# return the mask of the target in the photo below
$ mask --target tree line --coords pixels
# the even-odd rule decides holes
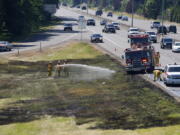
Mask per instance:
[[[164,13],[164,19],[171,21],[180,23],[180,0],[72,0],[68,0],[71,1],[71,4],[76,5],[81,3],[82,2],[87,2],[89,6],[114,10],[117,11],[132,13],[132,1],[134,1],[134,9],[135,13],[136,13],[143,16],[147,18],[158,19],[160,19],[162,14],[162,2],[164,1],[164,10],[163,15]],[[66,0],[62,0],[60,1],[64,1]]]
[[[32,32],[37,30],[39,27],[41,25],[49,20],[49,14],[43,10],[43,7],[45,3],[51,3],[58,4],[59,2],[59,0],[0,0],[0,38],[2,38],[4,34],[6,38],[7,34],[10,37],[14,37],[23,35],[28,34]]]

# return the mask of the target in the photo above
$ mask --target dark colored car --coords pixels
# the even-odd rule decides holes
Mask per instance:
[[[157,34],[165,34],[166,35],[167,34],[167,30],[166,26],[159,26],[157,30]]]
[[[73,29],[72,28],[72,24],[65,24],[64,27],[64,31],[72,31]]]
[[[170,25],[168,28],[168,32],[178,33],[177,32],[177,27],[174,25]]]
[[[91,35],[91,42],[95,42],[98,43],[96,42],[100,43],[98,42],[102,43],[103,41],[103,36],[100,34],[95,34]]]
[[[89,26],[92,25],[90,26],[95,26],[96,24],[95,25],[95,20],[93,19],[88,19],[87,21],[87,25]]]
[[[80,9],[85,10],[88,8],[85,6],[84,6]]]
[[[96,16],[101,16],[103,13],[103,11],[101,10],[97,10],[96,12]]]
[[[116,29],[115,29],[114,25],[110,24],[106,25],[105,24],[104,30],[103,28],[102,32],[109,33],[116,33]]]
[[[113,17],[113,13],[112,12],[108,12],[107,16],[110,17],[108,16]]]
[[[173,41],[173,39],[172,38],[164,37],[163,39],[162,37],[160,44],[162,49],[167,48],[168,48],[172,49]]]
[[[106,25],[107,24],[107,20],[102,20],[101,22],[100,20],[100,25]]]
[[[128,16],[122,16],[121,20],[124,21],[128,21]]]
[[[63,6],[67,6],[67,3],[62,3]]]
[[[80,5],[78,5],[77,8],[80,8]]]
[[[117,19],[120,20],[122,19],[122,16],[118,16]]]

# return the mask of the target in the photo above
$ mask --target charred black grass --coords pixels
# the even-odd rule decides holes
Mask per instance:
[[[65,77],[61,77],[55,79],[47,77],[47,63],[49,62],[41,61],[37,62],[11,61],[7,64],[0,64],[1,71],[0,82],[1,82],[0,91],[0,98],[9,98],[16,99],[16,102],[12,102],[8,106],[0,109],[0,123],[1,125],[19,122],[26,122],[38,119],[45,115],[58,116],[63,116],[67,117],[71,116],[75,116],[77,125],[78,123],[79,125],[93,121],[97,123],[95,127],[91,127],[91,129],[95,129],[99,128],[104,129],[131,129],[173,125],[180,124],[180,117],[168,117],[171,115],[180,113],[179,104],[174,101],[173,99],[162,92],[157,88],[135,75],[127,75],[122,66],[105,54],[94,59],[86,59],[68,60],[68,63],[84,64],[105,67],[116,71],[116,73],[111,80],[100,79],[89,82],[81,81],[78,82],[72,81]],[[57,61],[53,61],[53,65],[57,63]]]

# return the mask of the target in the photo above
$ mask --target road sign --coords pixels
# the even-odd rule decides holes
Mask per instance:
[[[78,28],[81,29],[86,29],[86,20],[84,19],[80,19],[78,22]]]
[[[86,20],[84,19],[79,19],[78,22],[78,27],[81,31],[81,41],[82,39],[82,33],[83,29],[86,29]]]

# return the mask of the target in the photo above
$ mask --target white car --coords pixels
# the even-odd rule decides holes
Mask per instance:
[[[132,34],[139,34],[140,32],[141,31],[137,28],[129,28],[128,32],[128,36]]]
[[[175,42],[172,47],[172,52],[180,52],[180,42]]]
[[[160,27],[161,25],[162,24],[158,21],[155,21],[151,22],[151,27],[150,25],[151,29]]]
[[[180,84],[180,65],[176,64],[171,64],[173,65],[169,64],[165,66],[164,73],[162,75],[162,79],[164,82],[164,84],[169,85],[174,85],[172,84],[176,85],[174,84]]]

